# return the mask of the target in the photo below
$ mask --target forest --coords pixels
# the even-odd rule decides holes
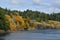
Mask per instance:
[[[17,15],[23,17],[21,19],[26,19],[29,18],[29,20],[36,20],[37,22],[48,22],[49,20],[52,20],[52,21],[57,21],[57,22],[60,22],[60,13],[54,13],[54,12],[49,14],[49,13],[44,13],[45,12],[33,11],[33,10],[29,10],[28,8],[27,10],[24,11],[10,10],[10,9],[5,8],[5,9],[0,7],[0,28],[1,30],[5,30],[6,31],[6,30],[10,30],[10,26],[9,25],[10,25],[9,21],[6,20],[5,15],[9,15],[12,18],[13,18],[12,15],[17,16]],[[25,23],[23,27],[26,27],[25,24],[29,24],[29,26],[32,26],[30,25],[31,23],[28,20],[25,20],[28,21],[28,23]],[[22,24],[19,25],[23,25],[23,21]],[[19,22],[20,23],[21,21]],[[19,13],[17,14],[17,13]],[[16,21],[16,20],[15,20]],[[16,23],[16,22],[15,22]],[[32,25],[33,26],[33,25]]]

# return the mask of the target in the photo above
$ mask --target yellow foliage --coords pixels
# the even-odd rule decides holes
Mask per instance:
[[[27,23],[31,20],[30,19],[28,16],[26,19],[26,23],[25,22],[25,21],[22,17],[22,16],[17,15],[19,14],[13,15],[11,13],[11,16],[10,15],[6,15],[6,18],[8,22],[9,20],[10,28],[12,31],[13,31],[17,29],[18,28],[19,30],[20,27],[24,27],[24,25],[27,24],[29,27],[29,23]],[[12,16],[12,18],[10,17]]]
[[[22,17],[20,16],[14,16],[15,20],[18,21],[22,20]]]
[[[14,18],[17,22],[21,22],[22,24],[23,25],[24,25],[24,21],[22,17],[20,16],[14,16]]]
[[[5,16],[7,20],[8,22],[9,20],[10,28],[11,30],[15,30],[16,29],[16,25],[12,22],[12,18],[8,15],[5,15]]]
[[[10,23],[10,29],[12,30],[16,30],[16,25],[14,23]]]

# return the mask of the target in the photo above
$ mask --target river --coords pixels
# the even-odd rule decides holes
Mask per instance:
[[[0,36],[0,40],[60,40],[60,30],[33,30],[29,31],[18,31],[8,34],[4,36]]]

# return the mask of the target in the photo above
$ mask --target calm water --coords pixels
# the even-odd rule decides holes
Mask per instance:
[[[60,30],[38,30],[40,31],[37,30],[35,31],[19,31],[11,33],[7,35],[3,36],[0,37],[0,40],[60,40]]]

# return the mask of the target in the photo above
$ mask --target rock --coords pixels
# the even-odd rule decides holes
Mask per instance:
[[[0,34],[5,33],[5,31],[4,30],[0,30]]]
[[[10,33],[11,31],[10,30],[4,31],[5,30],[0,30],[0,36],[3,36]]]

